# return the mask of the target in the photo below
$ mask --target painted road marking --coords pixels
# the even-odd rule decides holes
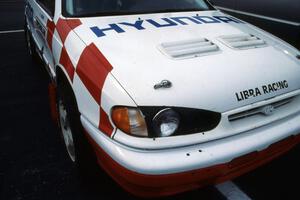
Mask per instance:
[[[251,198],[246,195],[239,187],[232,182],[230,181],[223,183],[215,186],[218,191],[225,197],[228,199],[226,200],[251,200]]]
[[[18,30],[14,30],[4,31],[0,31],[0,34],[6,34],[13,33],[17,33],[24,32],[24,30],[22,29]]]

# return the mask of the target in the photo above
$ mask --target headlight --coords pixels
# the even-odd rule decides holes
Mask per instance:
[[[145,120],[147,125],[148,137],[152,138],[161,137],[185,135],[192,134],[201,133],[205,133],[212,130],[217,127],[221,119],[221,114],[216,112],[206,110],[190,108],[178,107],[141,106],[139,108],[143,114]]]
[[[125,133],[132,136],[153,138],[162,137],[168,137],[172,136],[185,135],[197,133],[203,133],[207,132],[217,127],[221,119],[221,114],[216,112],[198,109],[177,107],[159,107],[151,106],[131,107],[117,106],[112,109],[111,117],[116,127]]]
[[[173,135],[178,129],[180,122],[180,118],[179,114],[174,111],[173,109],[169,108],[165,109],[164,109],[157,113],[155,117],[153,119],[153,128],[157,136],[162,137],[167,137]]]
[[[117,128],[130,135],[132,135],[142,137],[147,137],[148,135],[146,123],[142,114],[140,110],[136,108],[124,107],[114,107],[112,111],[112,119]]]

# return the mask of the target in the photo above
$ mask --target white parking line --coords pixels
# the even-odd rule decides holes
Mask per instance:
[[[24,32],[24,30],[22,29],[18,30],[14,30],[4,31],[0,31],[0,34],[6,34],[13,33],[17,33]]]
[[[249,197],[239,188],[233,182],[229,181],[215,186],[218,191],[225,197],[228,199],[226,200],[251,200],[251,198]]]

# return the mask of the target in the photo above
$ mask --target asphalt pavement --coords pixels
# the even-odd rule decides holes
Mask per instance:
[[[48,92],[49,78],[40,63],[33,62],[26,50],[23,32],[0,34],[0,113],[0,200],[54,200],[113,199],[135,199],[130,195],[126,193],[105,174],[100,170],[90,184],[82,184],[77,175],[76,170],[71,164],[67,157],[59,132],[55,124],[51,119]],[[241,190],[251,198],[256,200],[275,199],[299,199],[300,194],[297,183],[300,177],[300,164],[299,160],[300,150],[299,146],[283,156],[264,166],[233,181]],[[18,30],[23,29],[23,0],[1,0],[0,5],[0,31]],[[218,192],[216,188],[212,186],[164,199],[198,199],[221,200],[226,198]]]

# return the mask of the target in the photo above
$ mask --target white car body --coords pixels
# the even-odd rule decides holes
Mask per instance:
[[[81,116],[82,125],[93,140],[106,154],[122,167],[135,173],[152,176],[168,175],[202,169],[223,164],[250,153],[263,151],[273,144],[291,136],[297,136],[300,132],[300,66],[299,51],[277,38],[247,23],[225,14],[218,10],[198,12],[161,13],[117,16],[75,18],[67,18],[62,15],[61,0],[57,0],[53,19],[33,0],[28,0],[26,12],[28,27],[43,58],[49,68],[50,75],[55,81],[57,69],[62,70],[72,86]],[[153,138],[143,138],[131,136],[116,128],[110,116],[112,108],[119,105],[131,107],[153,106],[201,109],[221,113],[221,119],[217,127],[209,131],[171,137]],[[171,88],[154,89],[154,85],[159,83],[163,80],[169,80],[172,84]],[[39,20],[45,31],[44,39],[36,24],[30,22],[30,11],[34,20]],[[245,36],[255,41],[238,43],[234,42]],[[210,45],[203,48],[191,45],[197,42],[201,45]],[[100,68],[87,66],[100,63]],[[256,109],[256,113],[250,115],[246,114]]]

